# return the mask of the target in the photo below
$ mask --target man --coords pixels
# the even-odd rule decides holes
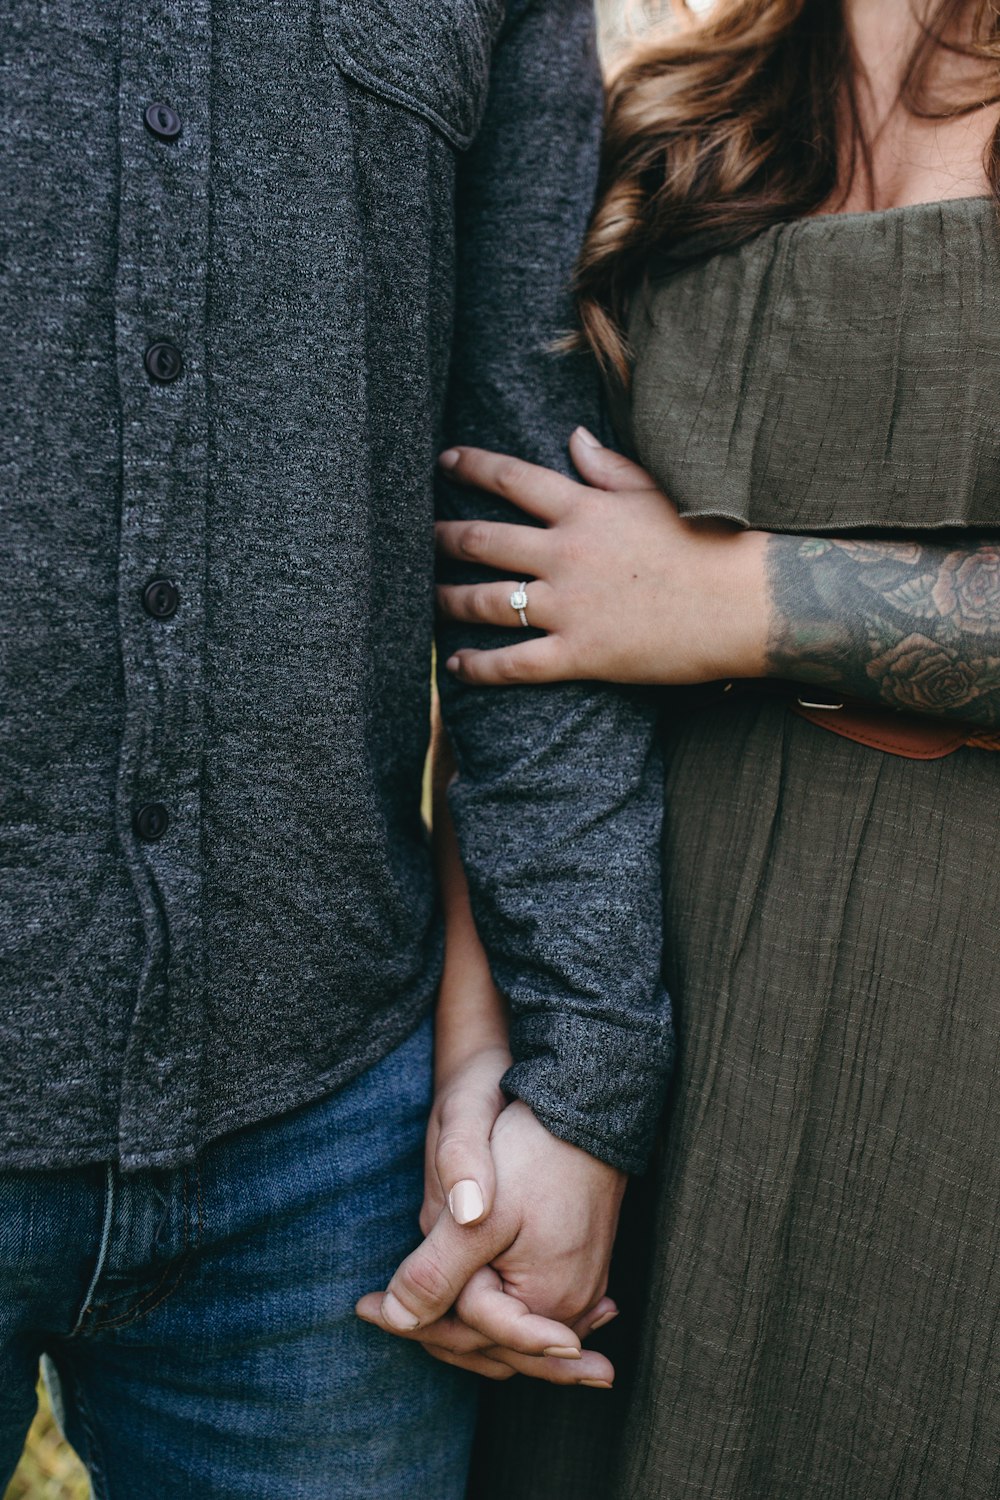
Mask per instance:
[[[592,374],[546,352],[568,315],[564,288],[592,194],[600,105],[586,0],[210,0],[157,0],[141,12],[88,0],[9,9],[4,46],[3,499],[2,1004],[0,1008],[0,1477],[13,1470],[33,1410],[35,1371],[43,1354],[67,1432],[104,1497],[461,1495],[474,1382],[354,1319],[354,1299],[387,1279],[415,1241],[429,1077],[428,1020],[441,959],[432,881],[419,812],[432,618],[432,485],[454,326],[459,334],[449,432],[555,464],[576,422],[598,423]],[[573,688],[501,702],[465,693],[449,713],[467,797],[463,837],[487,928],[491,909],[515,1016],[511,1089],[562,1135],[626,1168],[639,1164],[661,1092],[668,1048],[657,972],[656,787],[648,714],[619,695]],[[571,787],[592,815],[579,820],[581,886],[559,879],[566,854],[546,805]],[[578,944],[610,906],[633,915],[601,965]],[[611,1028],[622,1074],[640,1079],[623,1109],[600,1053]],[[613,828],[639,856],[627,872],[598,858]],[[609,735],[615,786],[593,773]],[[519,958],[516,911],[535,934]]]

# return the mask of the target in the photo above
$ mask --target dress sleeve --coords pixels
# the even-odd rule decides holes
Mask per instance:
[[[503,1080],[507,1094],[525,1101],[550,1131],[627,1172],[643,1169],[673,1063],[671,1014],[661,977],[662,907],[660,851],[663,779],[655,732],[655,696],[593,683],[477,690],[440,673],[440,693],[459,773],[450,796],[478,925],[496,980],[511,1004],[513,1065]],[[460,167],[455,345],[444,439],[507,452],[568,473],[567,440],[580,422],[611,440],[596,371],[588,357],[553,354],[552,341],[572,324],[569,277],[594,195],[602,108],[592,6],[588,0],[524,0],[512,6],[496,52],[489,103],[481,133]],[[440,481],[439,514],[525,520],[492,498]],[[510,643],[510,634],[449,625],[440,631],[439,660],[463,645]]]

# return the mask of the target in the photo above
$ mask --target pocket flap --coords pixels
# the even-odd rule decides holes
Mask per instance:
[[[492,49],[504,18],[504,0],[321,0],[327,43],[341,71],[357,83],[427,119],[458,148],[468,147],[478,130],[487,100]]]

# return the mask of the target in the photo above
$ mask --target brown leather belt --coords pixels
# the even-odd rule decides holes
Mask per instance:
[[[974,726],[874,706],[866,702],[779,680],[754,679],[719,684],[721,694],[741,697],[748,695],[782,698],[794,713],[822,729],[881,752],[918,760],[930,760],[942,758],[963,747],[1000,752],[1000,733],[978,729]]]

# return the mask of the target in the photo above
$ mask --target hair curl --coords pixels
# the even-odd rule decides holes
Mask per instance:
[[[606,373],[628,383],[628,352],[624,330],[629,296],[654,254],[685,243],[731,248],[776,222],[808,215],[831,201],[860,168],[871,182],[871,156],[861,128],[852,49],[840,0],[719,0],[696,18],[682,0],[670,0],[673,23],[656,29],[629,49],[610,77],[599,195],[575,274],[580,330],[573,343],[593,350]],[[928,0],[919,19],[920,36],[906,68],[899,98],[912,113],[923,118],[953,118],[1000,101],[1000,0]],[[935,102],[931,85],[932,62],[941,49],[982,61],[985,82],[995,82],[986,97]],[[1000,203],[1000,126],[986,151],[985,166],[994,194]]]

